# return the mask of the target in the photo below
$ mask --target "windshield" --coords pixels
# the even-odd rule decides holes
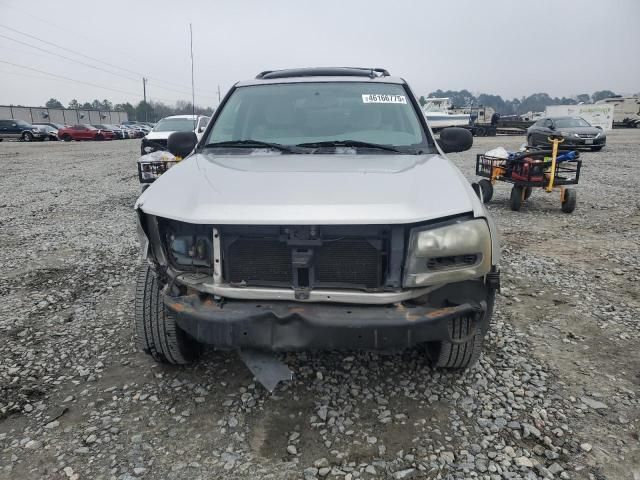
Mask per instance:
[[[578,117],[574,118],[561,118],[555,120],[555,124],[557,128],[585,127],[589,127],[591,126],[588,122],[581,118]]]
[[[193,131],[195,128],[195,120],[187,118],[166,118],[159,121],[153,129],[154,132]],[[145,125],[139,125],[139,127],[144,129],[149,127]]]
[[[304,83],[248,86],[236,89],[223,108],[208,137],[206,144],[250,140],[289,146],[347,141],[391,146],[403,150],[420,148],[429,149],[429,143],[411,101],[402,85],[377,83],[341,82],[337,83]]]

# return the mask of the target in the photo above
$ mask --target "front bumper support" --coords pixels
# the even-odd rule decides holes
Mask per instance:
[[[197,294],[176,297],[165,295],[164,300],[166,308],[174,315],[179,326],[198,341],[224,349],[249,348],[277,351],[320,349],[327,350],[336,349],[393,350],[407,348],[427,341],[452,340],[451,319],[472,315],[475,327],[485,330],[488,319],[486,301],[464,303],[459,305],[440,308],[422,305],[408,305],[401,303],[382,306],[372,306],[333,304],[323,304],[277,301],[272,302],[230,301],[221,304],[209,298],[203,301]],[[467,339],[457,339],[461,343]]]

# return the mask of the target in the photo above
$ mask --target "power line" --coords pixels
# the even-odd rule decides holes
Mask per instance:
[[[137,78],[133,78],[125,75],[107,70],[70,57],[65,56],[55,52],[24,42],[2,34],[0,34],[0,37],[4,38],[17,43],[30,47],[57,57],[83,65],[115,76],[119,76],[123,78],[137,82],[138,80]]]
[[[68,77],[48,72],[30,67],[13,63],[5,60],[0,59],[0,63],[3,63],[14,67],[21,68],[39,73],[61,79],[77,83],[99,88],[101,89],[114,91],[120,93],[137,96],[139,93],[134,93],[113,88],[82,81]]]
[[[62,46],[58,44],[51,42],[25,32],[15,29],[6,25],[0,24],[1,27],[24,36],[31,38],[46,44],[66,51],[108,66],[140,77],[145,75],[138,72],[118,66],[91,56],[82,53]],[[178,91],[174,89],[177,93],[187,94],[188,88],[174,83],[147,76],[147,78],[154,80],[159,83],[163,83],[176,86],[183,88],[187,91]],[[171,88],[158,86],[160,88],[168,90],[172,90]],[[210,98],[216,98],[212,95],[201,95]]]
[[[77,83],[112,91],[138,97],[139,93],[135,93],[112,88],[88,82],[83,81],[68,77],[37,69],[32,67],[17,64],[4,60],[0,59],[0,63],[2,63],[16,67],[25,69],[56,78]],[[155,100],[171,103],[175,103],[175,100],[154,96]],[[34,78],[43,78],[31,75],[30,76]],[[153,99],[149,100],[153,102]]]
[[[37,46],[2,34],[0,34],[0,37],[5,38],[9,40],[29,47],[66,60],[77,63],[90,68],[107,73],[111,75],[118,76],[137,83],[140,79],[135,78],[116,72],[81,61]],[[170,88],[169,87],[157,86],[159,89],[168,90],[185,95],[189,95],[188,91],[182,91]]]

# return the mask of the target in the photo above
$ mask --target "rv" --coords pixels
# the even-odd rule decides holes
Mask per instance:
[[[609,104],[614,106],[613,119],[613,127],[623,127],[640,128],[640,96],[628,96],[626,97],[618,96],[597,101],[596,104]]]

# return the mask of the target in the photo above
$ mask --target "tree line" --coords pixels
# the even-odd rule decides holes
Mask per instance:
[[[594,103],[599,100],[616,96],[614,92],[610,90],[605,90],[597,91],[590,95],[586,93],[577,95],[574,97],[552,97],[546,93],[535,93],[525,97],[504,100],[500,95],[485,94],[483,93],[476,96],[467,90],[448,90],[444,91],[439,89],[428,94],[426,98],[431,98],[448,97],[453,105],[457,107],[482,106],[491,107],[502,115],[524,114],[530,112],[540,112],[544,111],[546,106],[553,105],[569,105],[581,103]],[[425,97],[421,95],[420,100],[422,106],[426,101]]]
[[[58,99],[50,98],[45,104],[45,108],[63,108],[87,110],[114,111],[126,112],[129,119],[131,120],[155,122],[164,117],[172,115],[192,114],[194,110],[192,103],[187,101],[179,100],[173,105],[168,105],[162,102],[150,101],[149,102],[141,101],[134,105],[128,102],[115,104],[107,99],[101,100],[95,99],[91,102],[80,103],[77,99],[71,99],[66,108]],[[211,116],[214,110],[210,107],[195,106],[195,114]]]
[[[419,98],[421,106],[425,104],[427,98],[448,97],[454,106],[459,107],[480,106],[491,107],[502,115],[524,114],[528,112],[539,112],[544,111],[546,106],[553,105],[568,105],[582,103],[590,103],[617,95],[612,90],[597,91],[590,95],[586,93],[577,95],[573,97],[552,97],[546,93],[535,93],[525,97],[504,100],[500,95],[486,94],[482,93],[476,96],[467,90],[444,90],[439,89]],[[112,111],[122,111],[127,113],[129,119],[133,120],[154,122],[164,117],[172,115],[191,114],[194,110],[191,102],[180,100],[173,105],[169,105],[162,102],[152,101],[147,102],[141,101],[134,105],[129,102],[114,104],[107,99],[101,100],[95,99],[91,102],[80,103],[77,99],[72,99],[66,108],[74,109]],[[44,105],[48,108],[65,108],[61,101],[51,97]],[[210,107],[195,106],[195,113],[209,116],[213,114],[214,109]]]

